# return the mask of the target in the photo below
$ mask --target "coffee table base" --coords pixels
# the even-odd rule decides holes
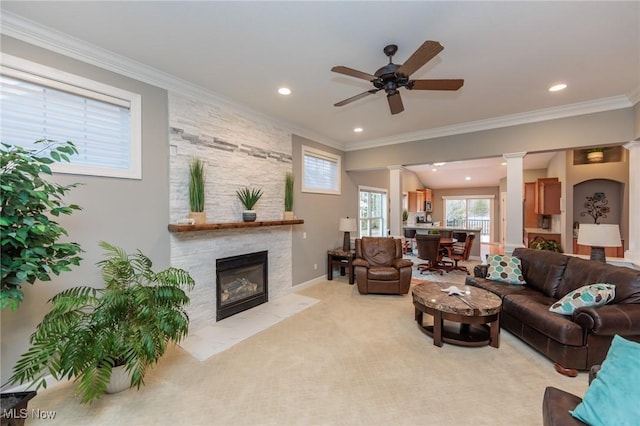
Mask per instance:
[[[473,347],[489,345],[496,348],[499,348],[499,312],[493,315],[473,317],[442,312],[438,310],[419,305],[415,310],[415,318],[421,331],[433,338],[435,346],[442,347],[443,342],[464,346]],[[433,316],[434,322],[434,326],[423,326],[423,312]]]

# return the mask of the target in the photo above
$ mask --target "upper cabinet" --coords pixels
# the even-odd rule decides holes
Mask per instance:
[[[560,214],[561,183],[559,182],[558,178],[541,178],[536,180],[535,191],[535,199],[534,206],[536,214],[547,215]]]
[[[408,212],[425,212],[425,202],[432,202],[432,189],[418,189],[415,191],[410,191],[408,194]]]
[[[537,228],[539,227],[535,204],[536,200],[535,197],[537,182],[528,182],[524,184],[524,228]]]
[[[409,212],[420,212],[424,211],[424,193],[421,191],[410,191],[408,194],[408,208]]]

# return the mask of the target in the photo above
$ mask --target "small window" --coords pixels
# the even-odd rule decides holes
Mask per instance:
[[[51,166],[54,171],[64,173],[141,179],[141,100],[139,95],[38,64],[3,54],[0,70],[0,105],[2,112],[0,135],[2,142],[21,146],[27,149],[37,148],[33,142],[44,139],[60,142],[72,141],[80,153],[70,157],[70,163],[56,163]]]
[[[329,194],[341,194],[341,182],[340,178],[341,170],[341,156],[303,146],[302,146],[302,173],[304,178],[302,185],[302,192],[309,192]]]

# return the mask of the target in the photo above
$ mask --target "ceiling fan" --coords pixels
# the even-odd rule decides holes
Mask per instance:
[[[376,71],[374,75],[343,66],[335,66],[330,71],[370,81],[375,88],[338,102],[334,106],[338,107],[343,106],[384,89],[386,93],[391,114],[396,114],[402,112],[404,108],[398,88],[404,87],[409,90],[447,90],[454,91],[460,89],[464,83],[464,79],[446,79],[410,80],[409,76],[420,68],[445,48],[439,42],[427,40],[421,45],[404,64],[400,65],[392,63],[392,58],[398,48],[395,44],[387,45],[383,50],[385,55],[389,57],[389,63]]]

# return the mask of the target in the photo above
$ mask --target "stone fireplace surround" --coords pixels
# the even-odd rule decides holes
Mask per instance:
[[[170,222],[174,223],[188,216],[188,166],[191,159],[197,156],[205,161],[206,184],[205,207],[208,222],[241,222],[242,208],[235,195],[237,189],[244,186],[260,187],[265,193],[257,205],[258,220],[282,220],[285,172],[292,170],[292,141],[290,132],[227,107],[170,93],[169,97],[170,179]],[[289,293],[292,287],[292,225],[280,226],[172,233],[170,239],[171,265],[187,270],[197,283],[189,295],[191,301],[187,309],[190,320],[190,335],[202,327],[216,324],[216,259],[266,250],[268,254],[269,301],[273,301]]]

